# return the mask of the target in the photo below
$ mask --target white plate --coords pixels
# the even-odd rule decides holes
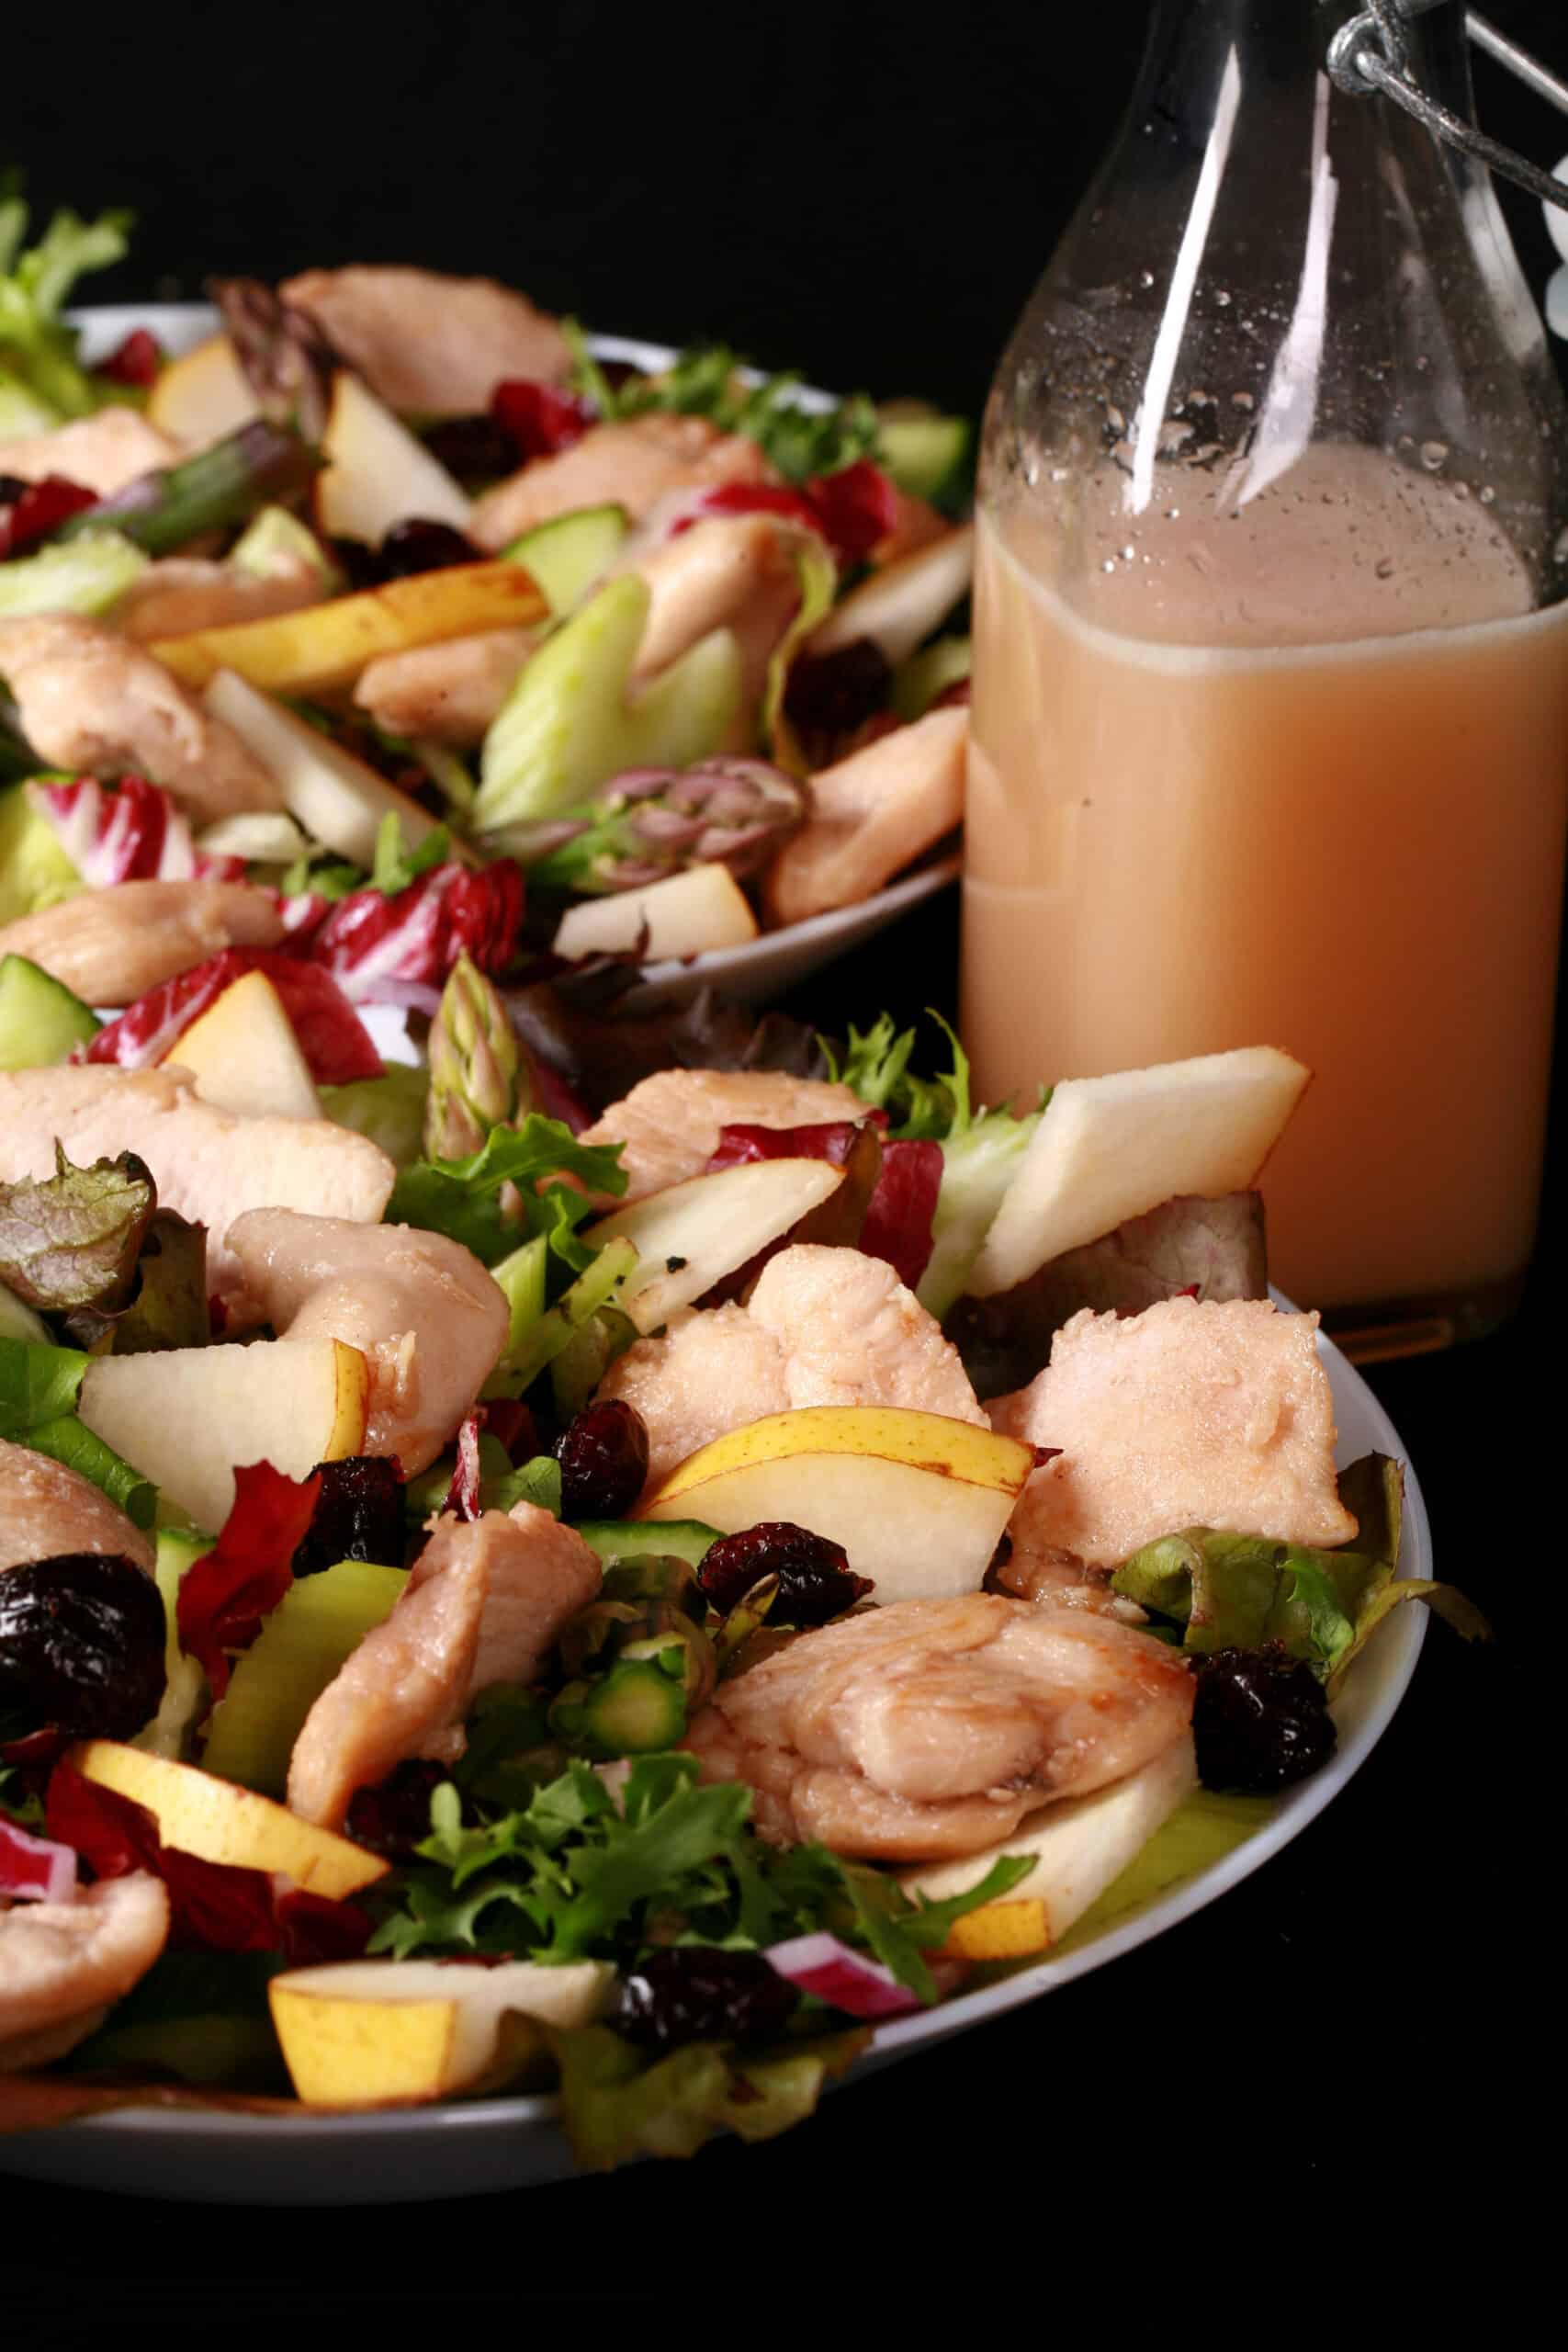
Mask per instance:
[[[0,2172],[141,2195],[240,2204],[308,2204],[426,2200],[547,2182],[571,2173],[570,2155],[549,2098],[504,2098],[448,2108],[370,2115],[260,2117],[195,2111],[123,2110],[0,2140]],[[1344,1789],[1386,1728],[1412,1677],[1425,1631],[1426,1609],[1396,1610],[1351,1673],[1335,1711],[1340,1738],[1331,1763],[1282,1798],[1267,1826],[1216,1864],[1180,1883],[1081,1949],[879,2030],[874,2049],[848,2078],[859,2082],[871,2071],[1042,1996],[1161,1934],[1240,1883],[1289,1843]],[[1369,1388],[1332,1342],[1319,1340],[1334,1393],[1342,1465],[1371,1451],[1403,1455],[1396,1430]],[[1401,1574],[1425,1579],[1432,1575],[1430,1532],[1419,1485],[1409,1474]],[[806,2128],[820,2134],[824,2162],[830,2162],[831,2109]]]
[[[961,861],[956,854],[921,867],[862,902],[764,934],[746,945],[648,967],[648,978],[684,999],[711,985],[741,1002],[762,1002],[779,995],[897,921],[905,911],[947,888],[958,876]],[[69,314],[84,330],[84,355],[89,363],[104,356],[132,329],[146,326],[173,355],[189,350],[220,324],[218,312],[205,304],[163,305],[85,306]],[[675,356],[671,348],[631,338],[593,336],[596,355],[651,369],[666,365]],[[803,386],[797,395],[801,406],[820,413],[834,404],[829,393]]]

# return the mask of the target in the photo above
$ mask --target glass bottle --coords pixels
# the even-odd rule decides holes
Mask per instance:
[[[1355,0],[1163,0],[1130,114],[1003,356],[987,412],[980,472],[972,759],[964,883],[963,1031],[984,1100],[1031,1094],[1039,1082],[1265,1042],[1287,1047],[1315,1074],[1265,1182],[1273,1277],[1366,1357],[1489,1329],[1517,1298],[1532,1244],[1546,1109],[1568,780],[1568,414],[1487,176],[1382,98],[1339,92],[1324,62]],[[1470,110],[1462,7],[1447,0],[1409,26],[1416,72],[1455,111]]]

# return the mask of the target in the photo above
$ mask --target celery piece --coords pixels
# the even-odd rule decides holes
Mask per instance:
[[[166,1613],[165,1690],[157,1713],[130,1744],[147,1752],[176,1761],[185,1759],[206,1701],[206,1679],[199,1663],[181,1648],[177,1623],[177,1599],[180,1581],[193,1563],[212,1548],[214,1539],[199,1532],[165,1528],[158,1531],[155,1577]]]
[[[552,1308],[538,1317],[515,1347],[509,1344],[481,1394],[487,1397],[519,1397],[566,1348],[575,1333],[604,1306],[609,1306],[637,1261],[635,1245],[624,1237],[615,1237],[604,1247]]]
[[[556,515],[524,533],[502,550],[502,559],[526,570],[547,601],[553,616],[559,618],[578,608],[615,560],[630,528],[627,512],[617,504],[604,504]]]
[[[8,923],[28,913],[38,912],[78,893],[84,888],[80,875],[61,844],[52,826],[39,814],[24,785],[17,784],[0,790],[0,923]]]
[[[236,1664],[227,1692],[213,1711],[201,1762],[207,1770],[273,1796],[284,1794],[292,1747],[311,1707],[367,1634],[387,1618],[406,1585],[406,1572],[394,1566],[350,1560],[296,1581],[265,1621],[254,1643]]]
[[[118,602],[146,568],[148,557],[116,530],[101,528],[67,543],[53,543],[0,565],[0,619],[62,612],[90,617],[103,613]]]
[[[539,1234],[515,1250],[490,1271],[506,1298],[511,1318],[502,1363],[521,1348],[521,1344],[546,1311],[546,1285],[549,1250],[548,1236]]]

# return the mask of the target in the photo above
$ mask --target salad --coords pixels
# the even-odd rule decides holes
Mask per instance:
[[[85,1060],[39,1019],[33,1059],[0,1079],[0,2121],[17,2125],[151,2098],[352,2109],[554,2086],[578,2162],[590,2168],[786,2129],[894,2018],[1093,1932],[1096,1908],[1224,1851],[1334,1749],[1333,1694],[1387,1612],[1415,1598],[1478,1630],[1459,1595],[1399,1577],[1401,1469],[1372,1456],[1339,1473],[1314,1318],[1269,1303],[1255,1178],[1307,1076],[1272,1047],[1060,1086],[1024,1112],[972,1106],[963,1053],[928,1080],[889,1020],[838,1041],[705,1006],[667,1015],[499,985],[465,955],[444,987],[425,1064],[291,1099],[316,1010],[249,968],[212,1001],[167,1069]]]
[[[62,308],[78,277],[124,254],[125,220],[58,215],[31,245],[25,205],[0,189],[0,948],[26,955],[93,1004],[123,1007],[179,969],[192,936],[212,954],[277,947],[329,971],[358,999],[434,1009],[455,930],[497,970],[518,956],[690,958],[867,899],[939,845],[961,822],[966,737],[969,424],[913,403],[822,402],[786,374],[758,380],[727,347],[691,349],[655,372],[599,358],[579,327],[494,283],[391,267],[306,270],[276,288],[247,279],[215,285],[221,331],[174,359],[141,328],[88,369]],[[110,882],[130,892],[124,902],[80,901]]]

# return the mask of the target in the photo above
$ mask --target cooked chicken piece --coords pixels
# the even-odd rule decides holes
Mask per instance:
[[[750,1320],[771,1333],[784,1348],[789,1407],[883,1405],[988,1425],[954,1349],[943,1337],[939,1325],[886,1262],[852,1249],[799,1244],[778,1252],[765,1266],[746,1306]]]
[[[123,1556],[151,1575],[154,1565],[154,1545],[99,1487],[61,1462],[23,1445],[0,1441],[0,1575],[10,1566],[84,1553]]]
[[[416,1476],[436,1459],[478,1396],[507,1340],[510,1310],[498,1285],[469,1250],[446,1237],[401,1226],[375,1225],[261,1207],[234,1219],[225,1242],[248,1301],[282,1337],[336,1339],[361,1351],[369,1363],[371,1383],[367,1453],[396,1457],[406,1478]]]
[[[985,1426],[987,1418],[941,1329],[886,1263],[850,1250],[799,1244],[779,1252],[763,1270],[746,1309],[732,1306],[673,1316],[664,1336],[638,1340],[611,1366],[596,1393],[632,1404],[647,1425],[649,1443],[649,1493],[688,1454],[727,1431],[773,1413],[812,1406],[878,1404],[931,1412]]]
[[[573,446],[553,456],[536,459],[477,501],[468,535],[482,548],[497,552],[523,532],[552,517],[587,506],[618,503],[637,521],[672,492],[700,490],[732,481],[757,481],[770,478],[771,469],[758,444],[740,435],[721,435],[712,424],[699,417],[656,412],[635,418],[594,425]]]
[[[1010,1529],[1021,1551],[1067,1550],[1091,1565],[1116,1566],[1154,1538],[1198,1524],[1310,1545],[1337,1545],[1354,1538],[1358,1522],[1339,1501],[1333,1455],[1336,1432],[1331,1389],[1315,1350],[1316,1314],[1279,1313],[1269,1301],[1202,1302],[1184,1297],[1162,1301],[1131,1318],[1083,1310],[1057,1330],[1047,1367],[1028,1388],[995,1401],[990,1417],[999,1431],[1064,1451],[1031,1476],[1015,1511]]]
[[[0,2072],[47,2064],[74,2046],[100,2025],[108,2007],[130,1990],[156,1961],[167,1939],[170,1905],[163,1882],[150,1873],[139,1871],[98,1883],[67,1902],[0,1904]]]
[[[1134,1771],[1183,1735],[1191,1715],[1193,1684],[1183,1660],[1159,1641],[1111,1619],[985,1595],[893,1602],[806,1634],[726,1682],[692,1724],[687,1740],[709,1780],[741,1777],[758,1790],[757,1826],[776,1842],[818,1839],[842,1854],[904,1862],[978,1851],[997,1842],[1046,1800],[1084,1794]]]
[[[416,415],[461,415],[487,409],[497,384],[511,378],[559,381],[570,372],[571,353],[554,319],[518,292],[488,278],[454,277],[407,266],[360,266],[302,272],[279,286],[281,298],[310,316],[338,355],[358,371],[379,397],[393,409]]]
[[[17,703],[22,734],[47,763],[77,774],[141,774],[168,789],[196,818],[207,822],[234,811],[281,807],[281,792],[275,778],[228,728],[214,718],[153,657],[107,626],[65,614],[0,620],[0,673]]]
[[[538,630],[511,627],[382,655],[367,664],[355,685],[354,699],[384,731],[401,736],[423,736],[464,750],[480,742],[538,639]]]
[[[104,889],[91,889],[0,928],[0,952],[28,956],[91,1006],[124,1006],[164,981],[229,947],[271,947],[282,938],[285,927],[273,893],[251,885],[206,879],[127,881]]]
[[[625,1144],[621,1163],[629,1180],[621,1205],[702,1172],[718,1144],[720,1129],[726,1125],[751,1125],[778,1129],[860,1119],[866,1115],[866,1104],[846,1086],[775,1072],[665,1069],[646,1078],[584,1131],[580,1140],[590,1145]]]
[[[1132,1625],[1147,1623],[1146,1613],[1138,1604],[1111,1591],[1106,1571],[1091,1570],[1075,1555],[1051,1547],[1030,1549],[1015,1541],[1008,1558],[993,1572],[987,1584],[1007,1594],[1042,1606],[1088,1610],[1116,1617]]]
[[[177,463],[186,453],[181,445],[149,423],[138,411],[125,406],[108,406],[92,415],[35,435],[0,440],[0,472],[33,482],[55,474],[103,497],[111,496],[145,474]]]
[[[265,574],[249,572],[227,563],[190,558],[168,558],[151,564],[116,604],[109,617],[115,629],[141,642],[151,643],[206,628],[243,623],[299,609],[322,602],[327,593],[321,571],[305,562]]]
[[[969,713],[964,707],[944,707],[881,737],[811,778],[814,814],[801,831],[782,849],[764,876],[763,895],[769,919],[780,926],[869,898],[962,822]]]
[[[342,1823],[355,1790],[378,1784],[400,1761],[414,1755],[451,1762],[464,1752],[463,1720],[478,1693],[498,1682],[531,1683],[562,1625],[597,1595],[603,1575],[598,1558],[580,1535],[525,1501],[508,1514],[491,1510],[470,1524],[442,1516],[389,1617],[367,1634],[311,1709],[294,1745],[288,1782],[288,1804],[304,1819],[334,1827]]]
[[[147,1163],[157,1185],[160,1203],[209,1227],[209,1276],[220,1295],[238,1288],[240,1269],[224,1246],[228,1227],[248,1209],[276,1206],[325,1212],[364,1226],[379,1220],[397,1173],[392,1160],[371,1141],[331,1121],[276,1116],[237,1116],[199,1100],[188,1073],[173,1067],[137,1070],[86,1065],[0,1073],[0,1182],[54,1173],[56,1138],[78,1166],[131,1149]]]
[[[697,1449],[730,1430],[790,1408],[784,1352],[777,1340],[737,1305],[703,1311],[685,1309],[671,1316],[662,1336],[637,1340],[611,1365],[597,1391],[598,1399],[618,1399],[635,1408],[648,1430],[649,1453],[646,1492],[654,1492],[675,1466]]]
[[[749,707],[761,701],[773,653],[800,607],[797,549],[815,535],[770,514],[757,514],[729,517],[711,516],[670,538],[631,565],[649,583],[653,600],[633,673],[636,680],[649,679],[667,668],[711,631],[724,626],[736,637],[741,654],[743,699]]]
[[[873,560],[879,567],[899,560],[947,537],[954,527],[951,520],[926,501],[902,491],[895,490],[897,518],[892,530],[873,549]]]

